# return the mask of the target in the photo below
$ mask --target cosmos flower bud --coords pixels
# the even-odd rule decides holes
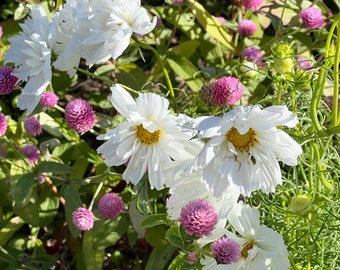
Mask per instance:
[[[98,208],[101,214],[106,218],[112,219],[118,217],[120,213],[121,213],[125,210],[125,206],[123,201],[121,197],[115,193],[108,193],[101,197],[101,198],[98,203]]]
[[[75,226],[79,229],[84,231],[85,230],[89,230],[93,227],[94,221],[94,217],[92,211],[82,207],[80,207],[72,213],[72,219]]]
[[[300,16],[300,17],[302,21],[305,26],[311,29],[319,29],[325,26],[327,23],[324,16],[323,15],[321,10],[317,7],[309,7],[301,11]]]
[[[57,95],[50,91],[46,92],[44,92],[41,97],[40,101],[41,105],[47,108],[51,108],[56,105],[59,99]]]
[[[27,133],[32,136],[35,137],[39,136],[42,132],[42,128],[37,117],[33,116],[32,116],[28,118],[24,121],[24,127]]]
[[[39,158],[40,156],[38,151],[40,150],[34,145],[28,145],[22,148],[22,149],[31,164],[35,163]]]
[[[211,247],[211,251],[214,258],[215,258],[218,263],[223,264],[229,264],[234,263],[238,261],[240,257],[240,247],[238,243],[231,239],[224,237],[222,237],[212,243]]]
[[[73,100],[66,105],[65,112],[65,119],[68,124],[70,128],[81,134],[85,133],[93,127],[95,123],[96,117],[95,112],[90,104],[86,101],[78,98]]]
[[[246,20],[246,19],[239,22],[238,27],[238,32],[241,36],[245,36],[247,37],[251,36],[256,32],[257,28],[256,24],[251,20]]]
[[[6,133],[7,127],[7,122],[6,118],[4,114],[0,112],[0,136],[2,136]]]
[[[235,103],[240,100],[243,94],[243,87],[241,83],[237,78],[229,76],[225,76],[219,79],[214,79],[202,86],[199,93],[199,97],[208,105],[214,106],[231,105]]]
[[[186,232],[190,235],[194,235],[197,237],[201,237],[205,235],[209,235],[214,228],[217,222],[217,214],[214,207],[207,201],[202,199],[197,199],[190,202],[182,208],[179,220],[183,227]]]
[[[13,68],[8,66],[2,66],[4,67],[0,67],[0,95],[3,95],[11,93],[15,88],[18,80],[15,76],[11,75],[12,71],[13,73]]]

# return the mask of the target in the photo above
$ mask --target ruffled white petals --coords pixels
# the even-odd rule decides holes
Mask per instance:
[[[52,80],[51,63],[51,55],[56,41],[58,17],[58,14],[54,15],[52,22],[50,22],[42,6],[40,5],[36,5],[31,8],[30,16],[24,23],[20,24],[23,31],[18,35],[9,38],[11,45],[10,49],[6,53],[6,63],[14,63],[14,70],[12,74],[17,77],[20,81],[26,82],[19,99],[18,107],[22,109],[27,110],[30,114],[34,110],[38,103],[41,95]]]
[[[200,135],[205,138],[209,139],[200,153],[196,156],[191,165],[186,170],[187,174],[200,169],[203,169],[203,180],[215,196],[220,196],[231,184],[241,194],[248,196],[255,190],[261,190],[266,193],[274,192],[277,185],[282,184],[281,176],[281,172],[278,161],[281,161],[286,164],[292,166],[297,165],[297,158],[302,152],[301,146],[296,142],[287,134],[275,126],[280,125],[292,127],[297,123],[296,117],[284,106],[277,106],[267,108],[262,110],[258,105],[245,107],[237,107],[227,113],[221,118],[202,117],[191,122],[191,127],[198,129]]]
[[[109,140],[97,149],[97,152],[103,155],[106,164],[109,166],[121,165],[127,162],[127,167],[123,174],[123,179],[136,185],[146,172],[148,175],[151,188],[161,189],[164,185],[165,178],[163,174],[166,166],[175,160],[179,160],[190,156],[196,145],[190,141],[192,132],[184,132],[177,124],[176,117],[170,114],[168,108],[169,102],[163,97],[153,94],[141,94],[135,101],[130,94],[119,85],[111,87],[112,94],[111,101],[116,110],[122,114],[127,120],[105,134],[96,137],[100,140]]]

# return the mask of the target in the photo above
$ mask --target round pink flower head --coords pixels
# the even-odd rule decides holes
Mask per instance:
[[[85,208],[81,207],[80,207],[72,213],[72,219],[74,224],[78,229],[83,230],[90,230],[93,226],[94,222],[94,218],[93,213],[89,210]]]
[[[231,105],[235,103],[240,100],[243,94],[243,87],[241,83],[237,78],[230,76],[225,76],[217,80],[215,79],[211,80],[210,82],[206,84],[200,89],[199,96],[207,105],[218,106],[227,105]]]
[[[56,105],[59,99],[59,97],[57,95],[50,91],[46,92],[44,92],[41,97],[40,101],[41,105],[47,108],[51,108]]]
[[[0,95],[3,95],[8,94],[12,92],[16,86],[17,82],[18,79],[14,76],[11,75],[13,68],[8,66],[3,66],[1,67],[0,68]]]
[[[262,54],[261,50],[254,47],[249,47],[245,48],[242,54],[242,57],[247,60],[251,62],[253,62],[258,66],[262,64]]]
[[[39,158],[39,152],[38,154],[39,149],[34,145],[28,145],[22,148],[22,149],[31,164],[35,163]]]
[[[86,101],[78,98],[73,100],[66,105],[65,112],[65,119],[68,124],[70,128],[81,134],[85,133],[86,132],[91,129],[94,125],[95,124],[96,116],[95,112],[90,104]]]
[[[173,0],[173,5],[176,6],[182,5],[183,1],[184,0]]]
[[[319,29],[325,26],[327,23],[323,14],[322,15],[322,11],[317,7],[308,7],[300,12],[300,17],[302,21],[305,26],[311,29]]]
[[[311,61],[306,58],[302,56],[298,56],[297,58],[297,62],[295,68],[297,69],[301,69],[303,70],[312,68],[312,66]]]
[[[6,133],[7,127],[7,123],[6,116],[2,113],[0,111],[0,136],[2,136]]]
[[[3,31],[1,25],[0,28],[0,38],[3,34]]]
[[[248,37],[252,35],[256,32],[257,28],[256,24],[251,20],[245,20],[247,19],[240,21],[238,25],[238,32],[241,36],[245,36]]]
[[[42,132],[42,128],[37,117],[33,116],[32,116],[28,118],[24,121],[24,127],[27,133],[30,135],[35,137],[40,135]]]
[[[195,264],[197,259],[196,253],[195,252],[191,252],[187,254],[187,261],[191,264]]]
[[[40,174],[37,178],[38,183],[41,184],[42,184],[46,181],[45,176],[41,175]]]
[[[125,209],[125,205],[121,197],[115,193],[108,193],[101,197],[98,203],[98,208],[101,214],[106,218],[112,219],[118,217],[120,213],[122,213]]]
[[[194,235],[197,237],[201,237],[205,235],[209,235],[214,228],[217,222],[217,214],[215,209],[208,201],[201,199],[197,199],[190,202],[181,209],[180,217],[179,220],[183,227],[186,232],[190,235]]]
[[[245,8],[246,9],[253,11],[255,11],[260,8],[263,2],[263,0],[242,0],[242,4]]]
[[[213,256],[219,264],[229,264],[234,263],[238,261],[240,257],[240,246],[238,243],[231,239],[224,237],[222,237],[217,240],[213,242],[210,248]]]

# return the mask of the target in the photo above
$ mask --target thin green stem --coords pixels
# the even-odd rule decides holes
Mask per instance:
[[[339,17],[337,21],[337,38],[335,54],[334,59],[334,73],[333,71],[334,77],[333,96],[332,113],[332,117],[331,126],[333,126],[340,122],[340,116],[338,112],[339,84],[339,67],[340,47],[340,34],[339,36],[340,21]]]
[[[88,209],[91,210],[92,210],[94,203],[94,202],[100,191],[103,186],[103,182],[100,182],[93,196]]]
[[[100,80],[106,82],[110,84],[116,84],[116,82],[109,79],[109,78],[97,75],[91,72],[78,67],[75,67],[73,68],[80,72],[87,75]],[[139,92],[125,85],[121,84],[120,84],[123,88],[130,92],[135,94],[139,94]]]
[[[138,39],[134,38],[135,41],[137,45],[141,47],[149,50],[153,52],[154,56],[155,55],[160,66],[164,75],[167,86],[169,90],[170,95],[175,111],[177,111],[177,103],[175,99],[175,95],[173,87],[168,73],[163,63],[163,61],[160,55],[156,49],[148,44],[140,42]]]
[[[311,101],[310,110],[310,116],[314,127],[317,132],[318,130],[318,132],[322,130],[322,128],[319,122],[317,114],[318,112],[318,107],[320,99],[320,96],[322,96],[323,88],[323,87],[325,83],[325,69],[323,68],[321,68],[319,74],[318,80],[317,81],[316,86],[313,92]]]

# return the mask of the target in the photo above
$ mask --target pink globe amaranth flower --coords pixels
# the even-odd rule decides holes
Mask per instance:
[[[0,111],[0,136],[2,136],[6,133],[7,127],[7,123],[6,116],[2,113]]]
[[[215,209],[208,201],[201,199],[197,199],[190,202],[181,209],[180,217],[179,220],[183,227],[186,232],[190,235],[194,235],[197,237],[201,237],[205,235],[209,235],[214,228],[217,222],[217,214]]]
[[[72,219],[75,226],[79,229],[84,231],[85,230],[90,230],[93,226],[94,222],[94,218],[93,213],[89,210],[85,208],[81,207],[80,207],[72,213]]]
[[[40,174],[37,178],[38,183],[41,184],[42,184],[46,181],[45,176],[41,175]]]
[[[50,91],[46,92],[44,92],[41,97],[40,101],[41,105],[47,108],[51,108],[56,105],[59,99],[59,97],[57,95]]]
[[[312,68],[312,64],[311,61],[306,58],[302,56],[298,56],[297,58],[297,62],[295,66],[296,69],[301,69],[303,70]]]
[[[238,243],[231,239],[224,237],[222,237],[212,243],[210,248],[213,256],[219,264],[229,264],[234,263],[238,261],[240,257],[240,246]]]
[[[11,93],[15,88],[18,80],[16,77],[11,75],[12,71],[13,73],[13,68],[8,66],[3,66],[1,67],[0,68],[0,95],[3,95]]]
[[[260,49],[253,47],[248,47],[246,48],[245,48],[242,54],[242,58],[243,58],[251,62],[253,62],[258,66],[260,66],[261,65],[263,60],[262,57],[262,53]]]
[[[221,17],[216,17],[216,20],[223,24],[224,23],[227,21],[225,18],[220,16]]]
[[[86,132],[91,129],[94,125],[96,120],[96,116],[95,112],[90,104],[86,101],[82,99],[78,98],[73,100],[66,105],[65,112],[65,119],[68,124],[70,128],[81,134],[85,133]]]
[[[243,86],[240,81],[236,78],[231,76],[225,76],[219,79],[214,79],[202,87],[199,93],[199,97],[208,105],[216,106],[231,105],[235,103],[240,100],[243,94]]]
[[[197,256],[195,252],[191,252],[187,254],[187,261],[191,264],[195,264],[197,259]]]
[[[42,132],[42,128],[37,117],[33,116],[32,116],[28,118],[24,121],[24,127],[27,133],[32,136],[36,137],[40,135]]]
[[[319,29],[323,27],[327,24],[326,20],[321,10],[317,7],[309,7],[305,9],[303,9],[300,13],[300,17],[302,21],[305,26],[311,29]]]
[[[248,37],[252,35],[256,32],[257,28],[256,24],[251,20],[245,20],[247,19],[240,21],[238,25],[238,32],[241,36],[245,36]]]
[[[118,217],[125,209],[125,205],[121,197],[115,193],[108,193],[103,196],[100,199],[98,203],[98,208],[101,214],[106,218],[112,219]]]
[[[39,149],[34,145],[28,145],[22,148],[22,149],[25,154],[29,160],[30,163],[32,164],[38,161],[40,155],[39,154]]]
[[[0,37],[2,37],[3,33],[2,27],[0,25]]]
[[[246,9],[253,11],[255,11],[260,8],[263,2],[263,0],[242,0],[242,4],[245,8]]]

